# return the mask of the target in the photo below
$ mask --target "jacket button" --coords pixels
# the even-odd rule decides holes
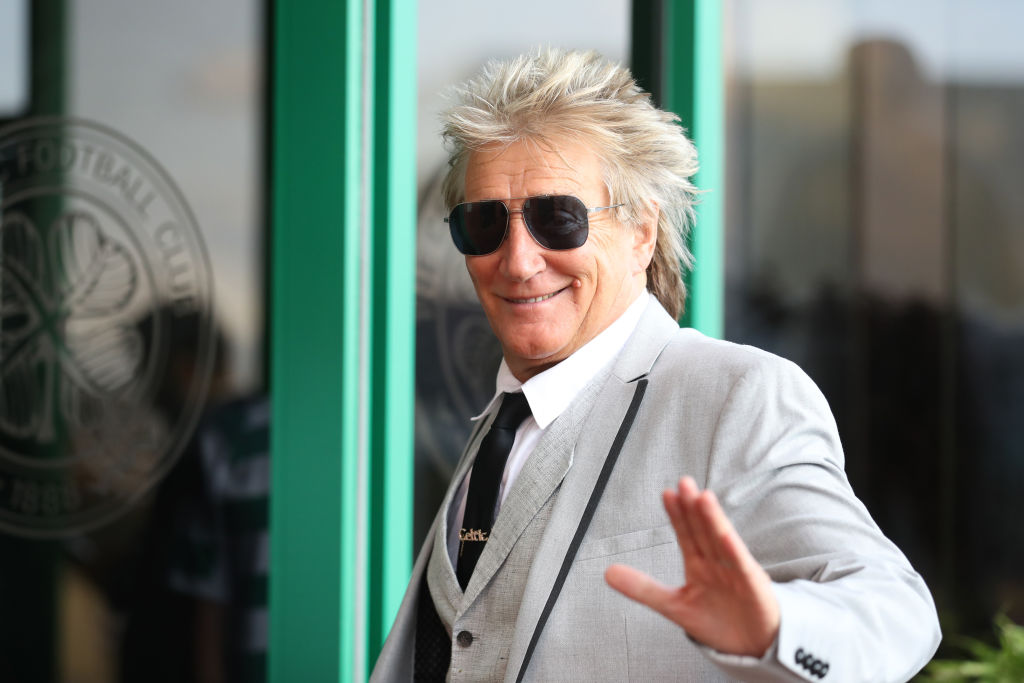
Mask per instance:
[[[473,640],[473,635],[468,631],[463,630],[458,633],[456,637],[456,640],[459,646],[464,647],[468,647],[472,644]]]

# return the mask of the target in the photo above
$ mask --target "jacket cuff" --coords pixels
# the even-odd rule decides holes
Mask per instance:
[[[760,658],[722,653],[698,642],[693,641],[716,666],[729,676],[742,681],[755,682],[808,681],[814,682],[822,680],[827,676],[829,664],[814,656],[813,642],[802,645],[796,626],[800,621],[800,595],[783,584],[773,582],[772,587],[779,604],[780,614],[779,632],[775,640]]]

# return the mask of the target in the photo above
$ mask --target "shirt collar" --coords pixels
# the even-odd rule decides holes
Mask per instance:
[[[498,369],[495,394],[484,410],[472,419],[476,421],[490,413],[502,393],[513,393],[521,390],[526,396],[533,417],[540,429],[545,429],[570,405],[577,395],[621,350],[637,326],[650,296],[644,289],[622,314],[612,324],[567,358],[523,383],[519,382],[512,374],[503,358]]]

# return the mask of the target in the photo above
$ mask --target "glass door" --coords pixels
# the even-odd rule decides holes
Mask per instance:
[[[261,672],[266,642],[266,511],[269,476],[264,392],[263,8],[260,2],[13,1],[0,7],[0,43],[5,51],[0,73],[0,543],[0,608],[7,617],[0,629],[0,665],[5,681],[143,681],[220,680],[231,671]]]

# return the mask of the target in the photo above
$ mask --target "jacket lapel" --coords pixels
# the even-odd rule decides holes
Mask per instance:
[[[512,548],[534,518],[558,487],[572,466],[574,446],[603,385],[609,376],[609,371],[603,371],[581,393],[573,403],[545,432],[534,451],[530,454],[500,510],[490,537],[485,546],[466,590],[465,608],[472,603],[502,565]]]
[[[379,681],[411,680],[413,676],[413,659],[417,611],[422,574],[426,570],[432,546],[431,539],[436,528],[443,521],[443,515],[440,510],[434,519],[426,540],[418,555],[413,567],[412,576],[390,631],[387,637],[370,678],[371,683]]]
[[[440,604],[435,599],[435,604],[444,621],[453,621],[456,615],[448,613],[448,605],[458,606],[463,603],[464,597],[448,553],[448,535],[451,523],[450,518],[455,511],[453,503],[455,494],[460,488],[474,460],[481,441],[495,418],[496,412],[475,429],[460,460],[441,505],[439,520],[432,532],[434,546],[431,552],[436,556],[433,562],[428,562],[428,570],[434,572],[428,575],[434,590],[444,591],[445,604]]]
[[[576,449],[571,469],[564,477],[562,488],[536,555],[521,603],[505,680],[515,680],[530,640],[552,588],[569,544],[575,533],[608,454],[615,436],[633,398],[636,380],[647,374],[662,351],[678,330],[678,326],[653,297],[635,331],[615,361],[609,378],[587,388],[594,390],[588,401],[593,408],[583,415],[584,424],[573,432],[574,439],[569,449]]]
[[[419,594],[423,573],[428,571],[431,555],[439,546],[445,555],[445,564],[452,575],[450,580],[457,588],[458,584],[447,558],[447,522],[453,496],[471,463],[470,453],[474,452],[486,430],[479,424],[473,431],[461,456],[443,501],[416,559],[408,586],[394,623],[378,658],[378,662],[371,676],[371,681],[411,680]]]

